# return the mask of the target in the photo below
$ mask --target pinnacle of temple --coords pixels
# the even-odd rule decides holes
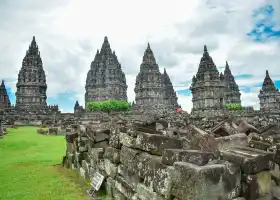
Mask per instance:
[[[78,101],[76,101],[75,104],[74,109],[74,113],[80,112],[83,111],[83,107],[81,106],[80,105]]]
[[[28,110],[32,108],[41,109],[46,108],[47,104],[46,101],[47,97],[46,93],[47,87],[46,80],[46,76],[43,67],[42,59],[41,58],[39,49],[34,36],[24,58],[23,59],[22,66],[19,72],[18,77],[18,81],[16,87],[17,87],[16,98],[16,108],[21,109]]]
[[[266,74],[262,87],[258,96],[260,101],[260,110],[264,111],[277,110],[277,112],[280,108],[280,94],[279,90],[275,87],[275,85],[272,80],[269,74],[268,70],[266,70]]]
[[[134,107],[135,109],[148,110],[171,107],[174,106],[178,106],[177,101],[176,93],[175,93],[171,82],[169,77],[165,71],[162,75],[160,71],[152,50],[149,43],[148,43],[147,47],[144,53],[141,65],[140,66],[140,71],[137,76],[134,90],[135,92],[135,102]]]
[[[127,101],[127,87],[125,74],[123,72],[121,66],[115,53],[115,51],[112,52],[109,41],[107,37],[105,37],[100,52],[98,49],[95,55],[94,59],[91,63],[90,69],[87,74],[86,84],[85,87],[86,91],[85,96],[85,100],[86,106],[88,102],[96,101],[111,100],[123,100]]]
[[[6,86],[5,88],[4,80],[2,80],[0,87],[0,109],[4,109],[11,108],[11,105],[8,94],[7,93]]]
[[[166,101],[165,103],[171,107],[175,108],[175,109],[179,107],[178,103],[177,99],[178,100],[176,93],[174,90],[173,85],[168,74],[167,73],[165,68],[164,67],[163,80],[165,88],[165,101]]]
[[[219,79],[219,73],[217,69],[215,64],[214,63],[212,57],[210,56],[206,45],[204,45],[204,50],[202,58],[201,58],[198,70],[196,77],[199,80],[204,80],[204,75],[207,71],[208,72],[212,75],[213,75],[212,79]]]
[[[241,94],[238,86],[235,81],[235,79],[230,69],[227,61],[226,60],[226,64],[224,72],[224,79],[223,79],[225,86],[225,94],[224,92],[225,100],[225,104],[241,104],[241,100],[240,98]]]
[[[277,87],[276,89],[275,85],[270,76],[268,70],[266,70],[266,74],[262,87],[261,91],[262,90],[264,92],[273,92],[277,91]]]
[[[192,111],[198,111],[215,110],[222,109],[225,103],[223,93],[225,87],[223,83],[224,75],[219,73],[214,62],[207,49],[207,47],[205,44],[203,54],[200,61],[197,73],[192,79],[192,83],[190,89],[192,93],[193,108]]]

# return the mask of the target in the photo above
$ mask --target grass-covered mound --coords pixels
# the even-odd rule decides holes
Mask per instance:
[[[37,127],[20,127],[22,128],[8,130],[9,134],[4,137],[4,139],[0,140],[0,199],[3,200],[88,200],[85,190],[89,187],[88,183],[77,175],[75,171],[63,168],[59,165],[66,150],[65,139],[63,136],[47,136],[36,133]]]

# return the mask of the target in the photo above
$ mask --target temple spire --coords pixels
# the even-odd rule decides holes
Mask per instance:
[[[204,45],[204,53],[208,52],[207,47],[208,46]]]
[[[1,86],[5,86],[4,81],[2,78]]]
[[[108,38],[106,35],[104,38],[104,41],[101,48],[100,53],[101,54],[108,54],[112,52],[110,46],[108,39]]]
[[[152,50],[149,43],[148,43],[147,47],[144,53],[143,59],[143,63],[149,63],[156,64],[156,61]]]
[[[266,70],[266,75],[263,83],[262,90],[262,91],[266,92],[271,91],[277,91],[277,90],[274,83],[271,78],[269,74],[268,70]]]

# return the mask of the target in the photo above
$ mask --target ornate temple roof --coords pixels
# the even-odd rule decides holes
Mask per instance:
[[[275,85],[270,76],[268,70],[266,70],[266,74],[262,87],[261,91],[264,92],[275,92],[279,90],[275,87]]]
[[[224,78],[226,87],[234,91],[239,91],[239,88],[231,71],[229,65],[227,61],[226,60],[226,64],[224,72]]]
[[[214,63],[212,57],[209,55],[206,44],[205,46],[204,44],[204,50],[203,55],[200,61],[199,68],[198,66],[198,71],[196,75],[196,80],[201,81],[205,80],[204,79],[204,74],[208,71],[211,78],[211,80],[218,80],[219,78],[219,73],[217,69],[215,64]]]

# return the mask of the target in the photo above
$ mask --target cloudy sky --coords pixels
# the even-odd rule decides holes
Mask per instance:
[[[131,102],[134,98],[134,91],[135,78],[139,70],[144,50],[149,42],[161,69],[166,68],[169,75],[178,94],[179,102],[185,110],[190,111],[192,106],[191,95],[188,89],[192,76],[196,73],[203,50],[204,43],[208,46],[208,50],[219,70],[223,72],[226,59],[242,91],[242,105],[251,105],[258,109],[259,103],[257,96],[267,69],[279,89],[280,87],[280,0],[236,0],[232,1],[218,0],[118,0],[50,0],[46,1],[30,0],[0,0],[0,78],[5,80],[8,92],[12,103],[16,102],[15,97],[17,74],[21,67],[22,60],[34,34],[39,46],[47,78],[48,88],[48,104],[58,104],[63,112],[73,112],[73,107],[76,100],[84,104],[85,83],[86,75],[97,49],[101,48],[104,36],[108,36],[111,48],[115,50],[126,76],[128,86],[128,97]]]

